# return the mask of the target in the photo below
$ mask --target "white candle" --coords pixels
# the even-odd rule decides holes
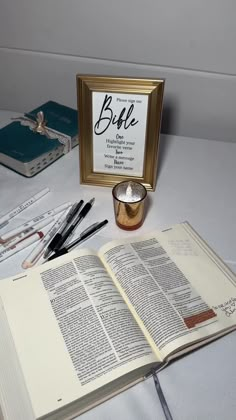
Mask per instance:
[[[141,184],[133,181],[126,181],[116,185],[114,192],[116,199],[117,199],[122,202],[128,203],[132,203],[137,202],[143,199],[146,195],[146,191],[145,187]]]

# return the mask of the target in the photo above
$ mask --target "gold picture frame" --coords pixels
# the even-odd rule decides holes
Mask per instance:
[[[79,140],[80,162],[80,184],[86,184],[112,187],[119,182],[129,179],[140,182],[150,191],[154,191],[156,184],[158,150],[164,89],[164,80],[156,79],[115,77],[84,75],[77,75],[77,95],[79,115]]]

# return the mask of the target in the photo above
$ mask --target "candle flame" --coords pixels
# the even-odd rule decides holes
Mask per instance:
[[[130,182],[127,187],[126,192],[127,197],[130,197],[128,198],[132,197],[133,192],[132,187]]]

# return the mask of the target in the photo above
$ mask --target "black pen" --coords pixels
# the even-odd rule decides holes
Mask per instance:
[[[170,411],[164,395],[155,369],[152,369],[151,373],[152,373],[156,390],[162,407],[166,420],[173,420],[173,418]]]
[[[94,198],[87,203],[85,205],[80,212],[76,217],[72,223],[64,233],[59,241],[55,247],[54,250],[57,251],[59,250],[78,225],[85,217],[91,208],[95,200]]]
[[[60,249],[56,251],[55,252],[51,257],[49,257],[47,261],[53,260],[54,259],[69,252],[73,247],[84,241],[95,234],[96,233],[104,226],[108,223],[108,220],[105,220],[99,223],[95,223],[93,224],[82,232],[78,238],[69,244],[67,245],[69,246]]]
[[[80,202],[74,204],[69,212],[66,217],[64,222],[59,230],[50,242],[46,250],[45,249],[44,258],[46,259],[50,254],[52,252],[56,249],[57,245],[61,239],[63,234],[69,225],[73,220],[77,214],[84,202],[83,200],[80,200]]]

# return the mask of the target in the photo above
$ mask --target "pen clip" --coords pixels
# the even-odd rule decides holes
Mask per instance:
[[[70,209],[66,216],[66,219],[64,220],[68,221],[68,218],[69,220],[71,216],[74,212],[76,208],[77,204],[78,203],[74,203]]]
[[[71,208],[68,214],[67,215],[66,220],[67,224],[68,222],[70,223],[75,217],[79,211],[84,202],[85,201],[81,200],[80,201],[79,203],[75,203]]]
[[[97,222],[93,224],[87,228],[82,232],[81,231],[80,238],[81,238],[86,234],[88,233],[96,227],[99,223]]]

